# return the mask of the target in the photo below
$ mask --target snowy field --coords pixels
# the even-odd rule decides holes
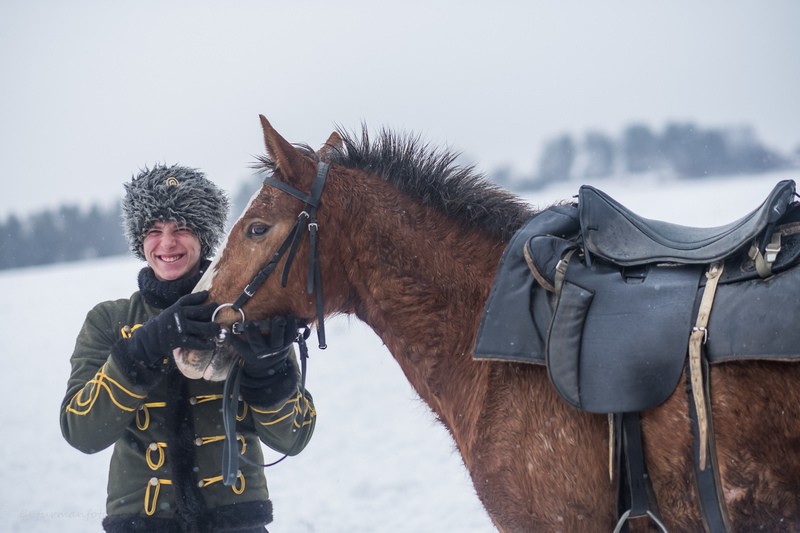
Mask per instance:
[[[318,424],[314,437],[305,452],[272,468],[267,473],[275,510],[271,533],[436,532],[484,533],[493,531],[450,438],[407,383],[401,371],[374,333],[357,320],[341,317],[327,323],[329,349],[320,352],[312,343],[308,382],[318,408]],[[69,358],[78,331],[88,310],[101,300],[127,296],[136,289],[135,278],[143,263],[131,258],[116,258],[0,272],[0,291],[6,304],[0,308],[0,351],[5,367],[0,376],[0,457],[3,463],[0,497],[1,531],[81,533],[101,531],[100,522],[104,514],[106,475],[110,449],[89,457],[69,447],[60,435],[59,410],[69,372]],[[756,177],[697,181],[606,181],[595,184],[644,216],[690,225],[712,226],[730,222],[754,208],[780,179],[800,177],[792,171]],[[540,208],[577,193],[578,183],[569,183],[538,192],[529,198],[532,204]]]

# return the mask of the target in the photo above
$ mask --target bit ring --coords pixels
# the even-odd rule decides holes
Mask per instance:
[[[218,306],[213,313],[211,319],[212,323],[214,321],[217,314],[220,310],[224,308],[229,307],[233,308],[234,303],[225,303]],[[238,310],[241,316],[243,323],[246,319],[246,317],[244,311],[240,308],[236,310]]]

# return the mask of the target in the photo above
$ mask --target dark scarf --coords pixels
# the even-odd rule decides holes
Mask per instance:
[[[197,273],[191,276],[169,281],[162,281],[157,279],[152,268],[148,266],[142,269],[138,275],[138,284],[140,291],[146,302],[150,305],[160,309],[168,307],[174,303],[181,297],[190,293],[210,265],[210,261],[206,259],[201,261],[199,269]]]

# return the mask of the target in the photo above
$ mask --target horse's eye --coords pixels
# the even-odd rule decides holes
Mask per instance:
[[[259,237],[264,235],[270,230],[270,226],[262,223],[252,223],[247,229],[246,233],[247,237]]]

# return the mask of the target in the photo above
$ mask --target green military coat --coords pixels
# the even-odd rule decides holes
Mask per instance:
[[[112,355],[113,347],[124,341],[135,327],[159,313],[160,309],[148,305],[139,291],[129,298],[100,303],[90,311],[78,336],[71,360],[71,373],[61,411],[61,426],[64,437],[74,447],[86,453],[93,453],[114,445],[108,483],[107,516],[103,523],[107,531],[224,531],[228,530],[259,531],[272,520],[272,508],[263,469],[241,461],[238,482],[232,486],[222,484],[221,461],[224,436],[221,412],[223,384],[184,378],[166,353],[162,369],[154,370],[138,367]],[[309,393],[301,395],[298,385],[291,385],[296,390],[282,396],[289,397],[270,404],[270,396],[258,392],[242,393],[237,416],[237,434],[241,453],[253,462],[264,463],[260,442],[281,453],[299,454],[311,437],[316,420],[313,402]],[[290,357],[290,361],[297,372],[296,358]]]

